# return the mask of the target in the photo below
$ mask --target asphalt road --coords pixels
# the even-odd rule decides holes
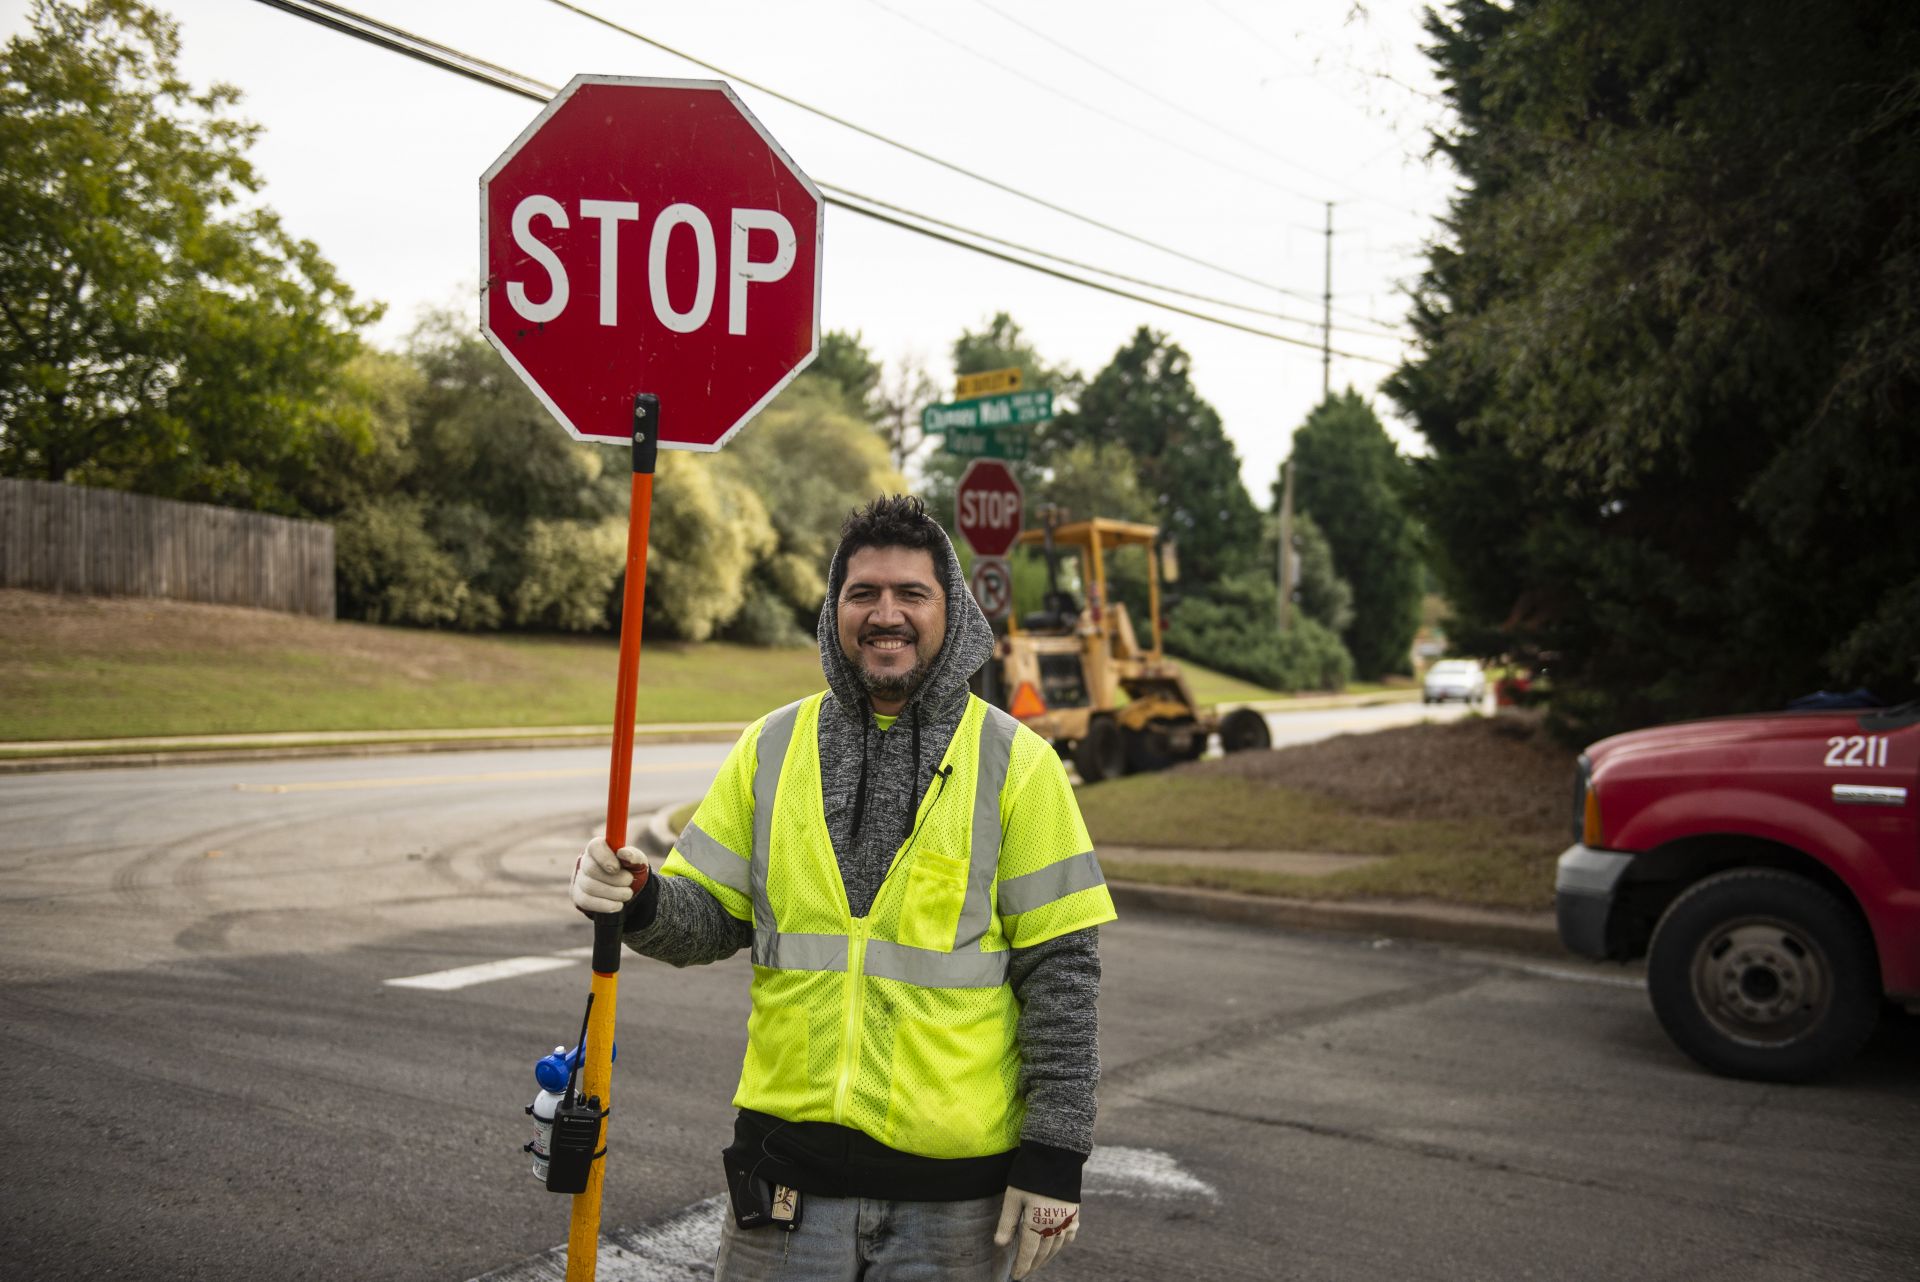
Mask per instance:
[[[586,987],[586,925],[564,902],[565,871],[602,811],[603,762],[559,749],[0,777],[0,1036],[12,1104],[0,1125],[0,1275],[28,1278],[399,1279],[539,1276],[530,1260],[565,1240],[567,1203],[538,1189],[522,1156],[533,1058],[575,1032]],[[1139,914],[1105,931],[1102,1116],[1082,1238],[1044,1277],[1121,1279],[1208,1278],[1912,1279],[1920,1267],[1920,1040],[1912,1020],[1890,1024],[1866,1055],[1827,1086],[1791,1090],[1725,1081],[1700,1073],[1666,1044],[1629,975],[1351,938],[1279,933]],[[604,1224],[623,1244],[601,1279],[699,1277],[745,1026],[745,963],[678,973],[636,958],[622,973],[618,1097]],[[637,754],[635,810],[697,794],[724,749],[680,744]],[[452,988],[473,965],[493,976]]]

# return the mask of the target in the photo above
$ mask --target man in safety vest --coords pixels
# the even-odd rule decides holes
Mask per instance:
[[[831,566],[817,635],[829,690],[771,712],[744,732],[656,878],[636,850],[593,841],[574,872],[573,902],[586,912],[624,911],[627,945],[676,966],[717,961],[750,948],[753,996],[733,1144],[723,1152],[734,1213],[725,1224],[716,1270],[719,1282],[767,1278],[1025,1278],[1077,1235],[1082,1167],[1092,1147],[1097,1074],[1098,926],[1116,915],[1063,767],[1047,741],[969,693],[968,679],[991,656],[992,632],[966,586],[950,542],[917,498],[881,498],[849,516]]]

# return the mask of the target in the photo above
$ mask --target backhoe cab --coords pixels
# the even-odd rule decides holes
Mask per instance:
[[[1151,525],[1098,518],[1025,530],[1018,542],[1043,545],[1047,558],[1050,585],[1041,609],[1013,622],[994,650],[1007,710],[1071,758],[1083,781],[1090,783],[1199,758],[1217,731],[1227,752],[1271,746],[1267,722],[1258,711],[1243,707],[1220,717],[1197,706],[1179,665],[1163,655],[1160,625],[1160,558],[1154,555],[1159,530]],[[1143,648],[1125,605],[1109,598],[1105,571],[1112,552],[1134,546],[1146,548],[1149,568],[1149,646]],[[1078,556],[1085,603],[1059,587],[1058,558],[1068,552]]]

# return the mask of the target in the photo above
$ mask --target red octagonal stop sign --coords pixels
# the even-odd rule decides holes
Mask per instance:
[[[725,84],[715,81],[578,76],[562,91],[481,178],[482,331],[573,436],[584,440],[631,441],[634,395],[659,396],[662,446],[716,450],[800,371],[817,351],[823,197]]]
[[[1023,490],[1008,466],[999,460],[975,459],[968,466],[955,489],[956,528],[978,555],[1003,558],[1021,532],[1023,517]]]

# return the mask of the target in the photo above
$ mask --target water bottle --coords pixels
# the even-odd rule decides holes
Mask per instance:
[[[557,1045],[552,1052],[536,1061],[534,1074],[541,1089],[525,1112],[534,1119],[534,1137],[522,1150],[532,1155],[531,1172],[545,1186],[548,1177],[553,1121],[573,1075],[580,1065],[581,1048],[577,1046],[572,1051]],[[611,1056],[617,1060],[617,1042]]]

